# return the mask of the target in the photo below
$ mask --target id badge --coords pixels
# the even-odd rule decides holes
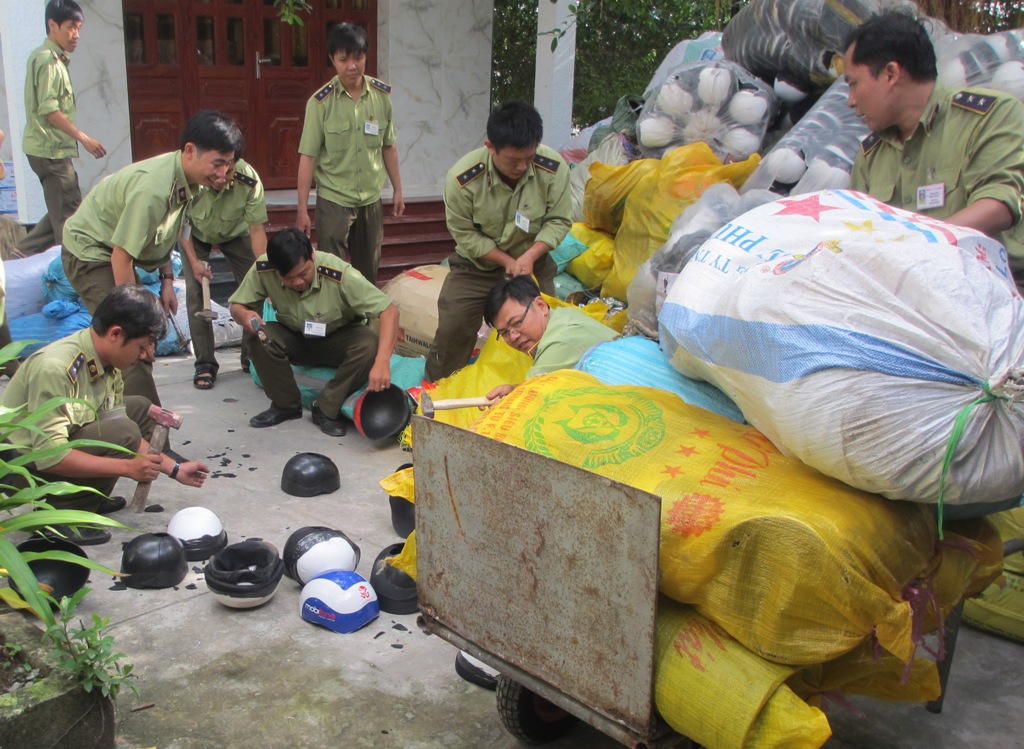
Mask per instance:
[[[921,186],[917,190],[917,211],[944,207],[945,199],[945,186],[943,182]]]
[[[379,123],[367,121],[364,125],[364,135],[375,136],[379,135]]]
[[[528,233],[530,228],[530,221],[528,217],[517,211],[515,215],[515,225],[521,230]]]
[[[304,335],[307,337],[326,337],[326,324],[324,323],[307,320],[304,326]]]

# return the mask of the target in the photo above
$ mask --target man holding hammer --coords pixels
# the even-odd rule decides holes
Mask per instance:
[[[91,327],[45,346],[25,361],[0,398],[3,407],[34,410],[54,397],[81,399],[51,410],[31,429],[22,427],[11,431],[8,440],[13,449],[38,451],[60,446],[77,439],[97,439],[134,451],[134,453],[96,446],[70,448],[29,465],[34,474],[45,481],[64,481],[94,489],[107,497],[121,476],[143,483],[150,482],[162,472],[186,486],[202,487],[209,469],[202,462],[190,461],[179,464],[163,453],[146,454],[157,422],[150,413],[151,402],[140,396],[125,396],[122,372],[142,361],[152,361],[156,344],[166,332],[166,319],[160,300],[142,285],[124,284],[113,288],[96,309]],[[90,491],[48,498],[53,507],[110,514],[125,507],[124,498],[104,498]],[[54,528],[79,545],[102,544],[110,539],[110,533],[104,529]]]

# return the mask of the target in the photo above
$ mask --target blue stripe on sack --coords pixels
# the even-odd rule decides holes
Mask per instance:
[[[820,371],[838,368],[878,372],[889,375],[980,388],[980,381],[881,339],[828,325],[791,325],[736,320],[725,316],[702,314],[678,304],[665,303],[658,321],[688,353],[711,364],[762,377],[773,382],[789,382]]]
[[[887,212],[877,203],[873,202],[869,203],[859,199],[852,193],[845,191],[835,191],[835,196],[846,201],[855,207],[870,212],[880,219],[897,224],[901,228],[918,234],[928,243],[938,243],[942,241],[955,245],[955,240],[944,240],[934,231],[927,228],[905,216],[900,216]]]

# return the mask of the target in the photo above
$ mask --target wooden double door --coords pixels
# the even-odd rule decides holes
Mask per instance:
[[[339,22],[350,22],[365,27],[371,40],[366,73],[376,72],[377,0],[311,0],[312,10],[302,14],[304,24],[289,25],[280,21],[272,0],[123,0],[129,104],[133,160],[138,160],[178,148],[182,129],[189,116],[202,109],[219,109],[235,118],[246,138],[245,159],[254,165],[268,189],[295,188],[298,151],[306,100],[334,74],[326,50],[327,29]]]

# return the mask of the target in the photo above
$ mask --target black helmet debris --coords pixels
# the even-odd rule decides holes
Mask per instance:
[[[185,549],[179,540],[167,533],[150,533],[137,536],[125,546],[122,555],[121,572],[127,575],[121,579],[126,586],[133,588],[167,588],[175,586],[182,581],[187,573],[187,565]]]
[[[333,492],[340,488],[340,475],[336,464],[328,457],[318,453],[302,452],[289,459],[283,470],[281,481],[281,489],[292,496],[309,497]]]
[[[284,571],[284,565],[275,546],[268,542],[258,539],[250,539],[230,545],[212,556],[204,571],[204,575],[207,586],[218,602],[232,608],[254,608],[268,602],[275,593]]]
[[[360,548],[342,531],[321,526],[307,526],[294,531],[286,542],[283,553],[285,575],[303,585],[318,575],[328,570],[336,569],[354,571],[358,565],[360,554]]]

